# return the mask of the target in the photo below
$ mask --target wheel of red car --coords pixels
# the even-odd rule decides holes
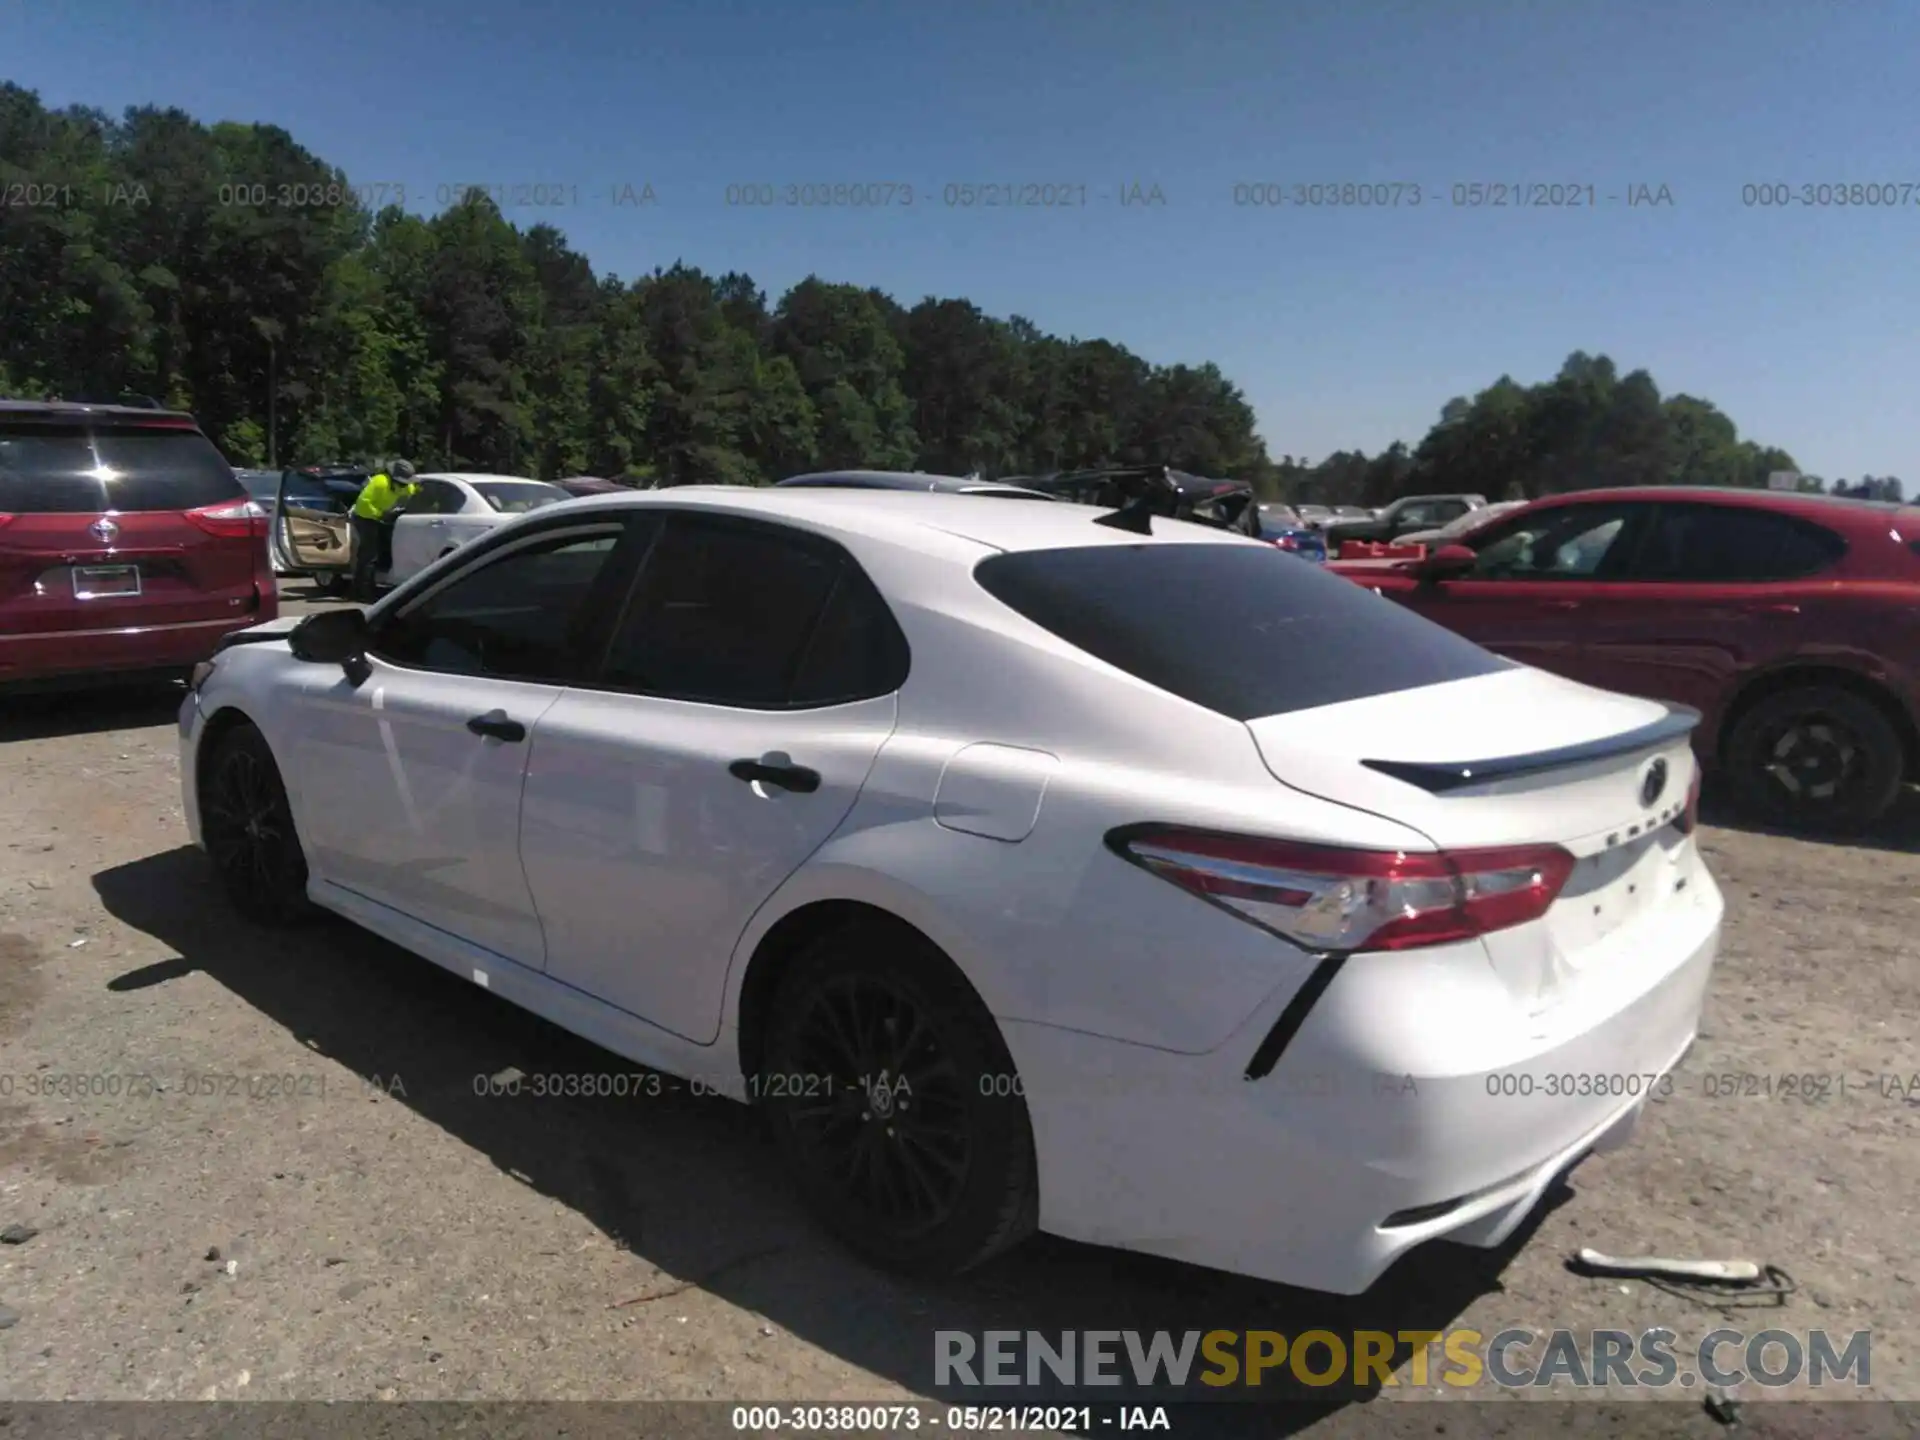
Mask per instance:
[[[973,1268],[1025,1238],[1036,1220],[1036,1167],[1029,1118],[1012,1063],[990,1013],[947,958],[911,930],[878,923],[858,924],[825,936],[795,960],[776,994],[758,1090],[776,1141],[809,1207],[850,1249],[881,1265],[920,1274],[949,1275]]]
[[[259,923],[284,926],[304,921],[318,912],[307,896],[308,868],[295,827],[283,781],[265,737],[251,724],[242,724],[217,740],[202,761],[200,800],[203,841],[230,901],[241,914]]]
[[[1892,721],[1877,704],[1847,689],[1809,684],[1764,697],[1738,718],[1727,745],[1727,769],[1740,804],[1753,818],[1794,828],[1847,829],[1866,825],[1885,813],[1899,793],[1905,770],[1904,746]]]

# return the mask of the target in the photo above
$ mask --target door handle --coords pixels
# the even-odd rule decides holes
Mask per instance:
[[[1753,608],[1748,613],[1768,615],[1796,615],[1800,614],[1800,607],[1796,604],[1783,602],[1761,605]]]
[[[523,741],[526,735],[526,730],[523,724],[510,718],[504,710],[497,709],[467,719],[466,728],[474,734],[515,743]]]
[[[1560,599],[1543,601],[1543,608],[1548,610],[1565,611],[1572,611],[1580,608],[1580,602],[1576,600]]]
[[[730,773],[736,778],[746,782],[755,782],[803,794],[816,792],[820,784],[820,777],[817,771],[802,766],[787,764],[771,764],[747,758],[732,761],[728,767]]]

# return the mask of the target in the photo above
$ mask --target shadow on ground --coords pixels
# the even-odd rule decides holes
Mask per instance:
[[[1890,811],[1873,825],[1859,832],[1827,834],[1794,831],[1757,824],[1740,814],[1722,788],[1710,783],[1702,794],[1700,818],[1706,824],[1720,828],[1860,850],[1875,850],[1904,854],[1920,854],[1920,787],[1908,786]]]
[[[924,1394],[959,1403],[1160,1401],[1176,1397],[1121,1388],[1067,1394],[1005,1389],[944,1392],[934,1385],[934,1330],[1123,1330],[1434,1331],[1445,1329],[1476,1296],[1499,1288],[1498,1273],[1532,1233],[1539,1217],[1500,1252],[1441,1246],[1410,1256],[1365,1297],[1328,1297],[1170,1262],[1043,1238],[959,1282],[915,1283],[871,1270],[822,1237],[798,1207],[750,1110],[718,1099],[520,1101],[475,1095],[474,1079],[514,1066],[525,1073],[633,1072],[635,1067],[344,922],[327,920],[297,932],[262,931],[234,917],[199,853],[185,847],[96,874],[96,892],[114,917],[160,940],[179,956],[122,975],[109,988],[131,993],[199,970],[359,1076],[403,1077],[403,1103],[582,1215],[658,1269],[760,1314],[818,1347]],[[1211,1433],[1284,1435],[1370,1393],[1280,1388],[1275,1370],[1254,1396],[1312,1404],[1210,1406]],[[1222,1394],[1196,1385],[1185,1399]]]
[[[185,685],[178,680],[59,691],[9,694],[0,700],[0,743],[56,738],[172,724],[185,696]]]

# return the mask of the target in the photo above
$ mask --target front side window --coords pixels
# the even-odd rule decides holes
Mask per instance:
[[[456,487],[446,481],[421,481],[416,496],[405,502],[407,513],[427,515],[449,515],[458,513],[464,508],[466,496]]]
[[[621,531],[614,525],[588,532],[568,530],[495,556],[487,556],[417,601],[378,622],[369,652],[396,665],[448,673],[562,683],[572,672],[581,639],[607,601],[604,585]]]
[[[1640,520],[1642,507],[1585,505],[1549,509],[1497,528],[1476,543],[1477,561],[1468,578],[1533,580],[1598,579],[1619,573]]]

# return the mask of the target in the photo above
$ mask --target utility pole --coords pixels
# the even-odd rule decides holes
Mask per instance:
[[[268,407],[269,415],[269,468],[277,469],[277,341],[283,334],[283,327],[275,320],[264,317],[253,317],[253,323],[257,331],[267,343],[269,359]]]

